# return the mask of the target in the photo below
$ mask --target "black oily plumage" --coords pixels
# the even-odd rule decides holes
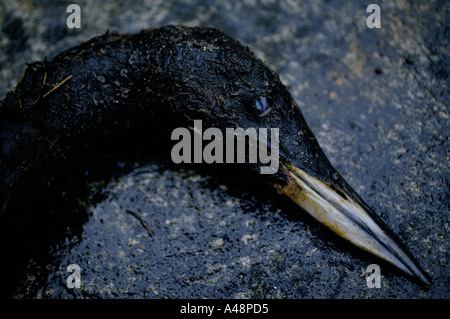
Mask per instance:
[[[58,172],[77,151],[95,140],[105,142],[123,134],[150,135],[156,134],[170,142],[170,133],[175,127],[191,127],[195,119],[203,121],[203,127],[231,128],[240,127],[278,127],[280,131],[280,157],[322,180],[335,182],[340,178],[329,163],[306,124],[298,107],[276,73],[272,71],[245,46],[215,29],[170,26],[161,28],[146,30],[136,34],[107,33],[63,52],[50,61],[30,63],[16,87],[7,94],[0,107],[0,207],[3,211],[11,198],[23,196],[27,190],[42,187],[61,177]],[[282,183],[286,177],[280,169],[277,174],[258,176],[268,182]],[[258,164],[241,166],[252,175],[259,173]],[[254,104],[264,99],[263,114]],[[347,189],[346,184],[342,181],[342,188]]]

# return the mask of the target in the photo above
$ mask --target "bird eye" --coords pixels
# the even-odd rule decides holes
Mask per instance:
[[[271,109],[268,99],[264,96],[263,96],[256,98],[255,106],[258,111],[259,111],[259,115],[262,116],[266,115]]]

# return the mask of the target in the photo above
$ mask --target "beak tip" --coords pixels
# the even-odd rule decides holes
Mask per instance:
[[[432,280],[430,276],[427,274],[423,272],[420,276],[417,276],[416,274],[415,278],[422,287],[426,288],[430,288],[432,284]]]

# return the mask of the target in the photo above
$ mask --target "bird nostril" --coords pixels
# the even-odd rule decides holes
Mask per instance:
[[[256,109],[259,111],[259,115],[262,116],[266,115],[271,109],[270,104],[266,96],[261,96],[257,98],[255,104]]]
[[[333,185],[330,185],[330,188],[336,192],[339,196],[345,200],[347,200],[348,199],[345,193],[340,190],[340,189]]]

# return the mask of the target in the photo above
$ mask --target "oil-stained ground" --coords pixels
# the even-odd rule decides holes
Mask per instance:
[[[61,51],[107,31],[136,32],[140,29],[171,24],[215,27],[246,44],[278,74],[300,106],[307,121],[333,165],[400,238],[434,281],[429,289],[422,288],[379,261],[343,242],[296,207],[266,188],[236,176],[227,176],[198,166],[182,167],[173,164],[156,148],[152,155],[137,149],[126,154],[108,154],[97,162],[89,164],[82,183],[76,178],[51,199],[43,198],[24,215],[4,217],[1,227],[2,271],[1,296],[20,298],[351,298],[449,298],[450,277],[449,264],[449,130],[450,4],[445,1],[377,1],[381,8],[381,29],[369,29],[366,24],[368,2],[320,1],[227,1],[223,3],[209,0],[187,1],[77,1],[81,8],[81,29],[67,29],[66,1],[1,1],[0,8],[0,97],[15,86],[28,62],[51,58]],[[380,263],[382,276],[380,289],[368,289],[363,272],[368,264]],[[81,268],[81,289],[68,289],[66,283],[68,264],[78,264]],[[151,236],[135,214],[146,222],[155,235]]]

